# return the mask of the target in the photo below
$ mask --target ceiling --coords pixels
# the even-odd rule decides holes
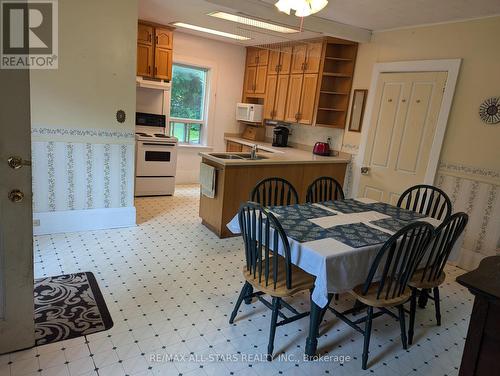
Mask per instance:
[[[208,34],[182,29],[182,31],[227,42],[245,45],[252,45],[281,42],[289,40],[305,39],[327,35],[363,42],[370,41],[371,32],[389,29],[483,17],[500,14],[500,0],[329,0],[327,7],[315,15],[304,18],[303,31],[296,34],[279,34],[207,16],[209,12],[224,11],[252,16],[299,29],[300,19],[277,11],[273,4],[278,0],[139,0],[139,18],[163,24],[169,24],[175,22],[183,22],[249,37],[249,41],[242,42]]]
[[[375,31],[434,23],[448,22],[457,20],[484,17],[500,13],[500,0],[329,0],[328,5],[316,16]],[[262,0],[267,3],[274,4],[277,0]]]

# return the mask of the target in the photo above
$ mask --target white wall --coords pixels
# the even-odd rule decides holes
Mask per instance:
[[[135,224],[135,210],[133,204],[135,103],[136,40],[137,28],[137,1],[108,0],[104,2],[97,0],[76,1],[72,0],[59,0],[59,68],[55,70],[31,70],[31,96],[34,215],[41,223],[33,229],[35,233],[47,233],[95,228],[94,215],[98,214],[107,221],[101,221],[101,228]],[[116,121],[116,111],[125,110],[127,118],[123,124]],[[67,220],[69,214],[72,221]]]
[[[174,31],[174,62],[190,63],[189,61],[196,65],[205,64],[213,69],[210,79],[211,88],[216,90],[212,97],[212,101],[209,105],[208,124],[209,135],[207,146],[216,151],[225,151],[224,133],[240,133],[242,129],[235,119],[235,104],[241,101],[242,93],[246,51],[244,47],[195,36],[177,31]],[[176,184],[198,183],[200,158],[197,153],[205,149],[197,147],[179,147]]]

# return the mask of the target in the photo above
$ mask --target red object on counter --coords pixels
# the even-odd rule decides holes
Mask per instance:
[[[330,156],[331,152],[329,144],[326,142],[316,142],[313,148],[313,154],[324,156]]]

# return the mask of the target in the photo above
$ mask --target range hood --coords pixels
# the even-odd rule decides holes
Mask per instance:
[[[168,91],[171,89],[171,83],[162,81],[151,80],[145,79],[142,77],[137,76],[136,79],[136,85],[137,87],[153,89]]]

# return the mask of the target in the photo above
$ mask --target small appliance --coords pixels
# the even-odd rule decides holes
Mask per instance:
[[[279,147],[286,147],[287,145],[288,140],[288,136],[290,132],[288,128],[284,126],[276,126],[273,130],[273,139],[272,146]]]
[[[236,109],[236,120],[245,122],[258,123],[262,122],[263,116],[263,105],[254,104],[246,103],[238,103]]]
[[[313,148],[313,154],[323,156],[330,156],[331,154],[330,146],[328,142],[316,142]]]

